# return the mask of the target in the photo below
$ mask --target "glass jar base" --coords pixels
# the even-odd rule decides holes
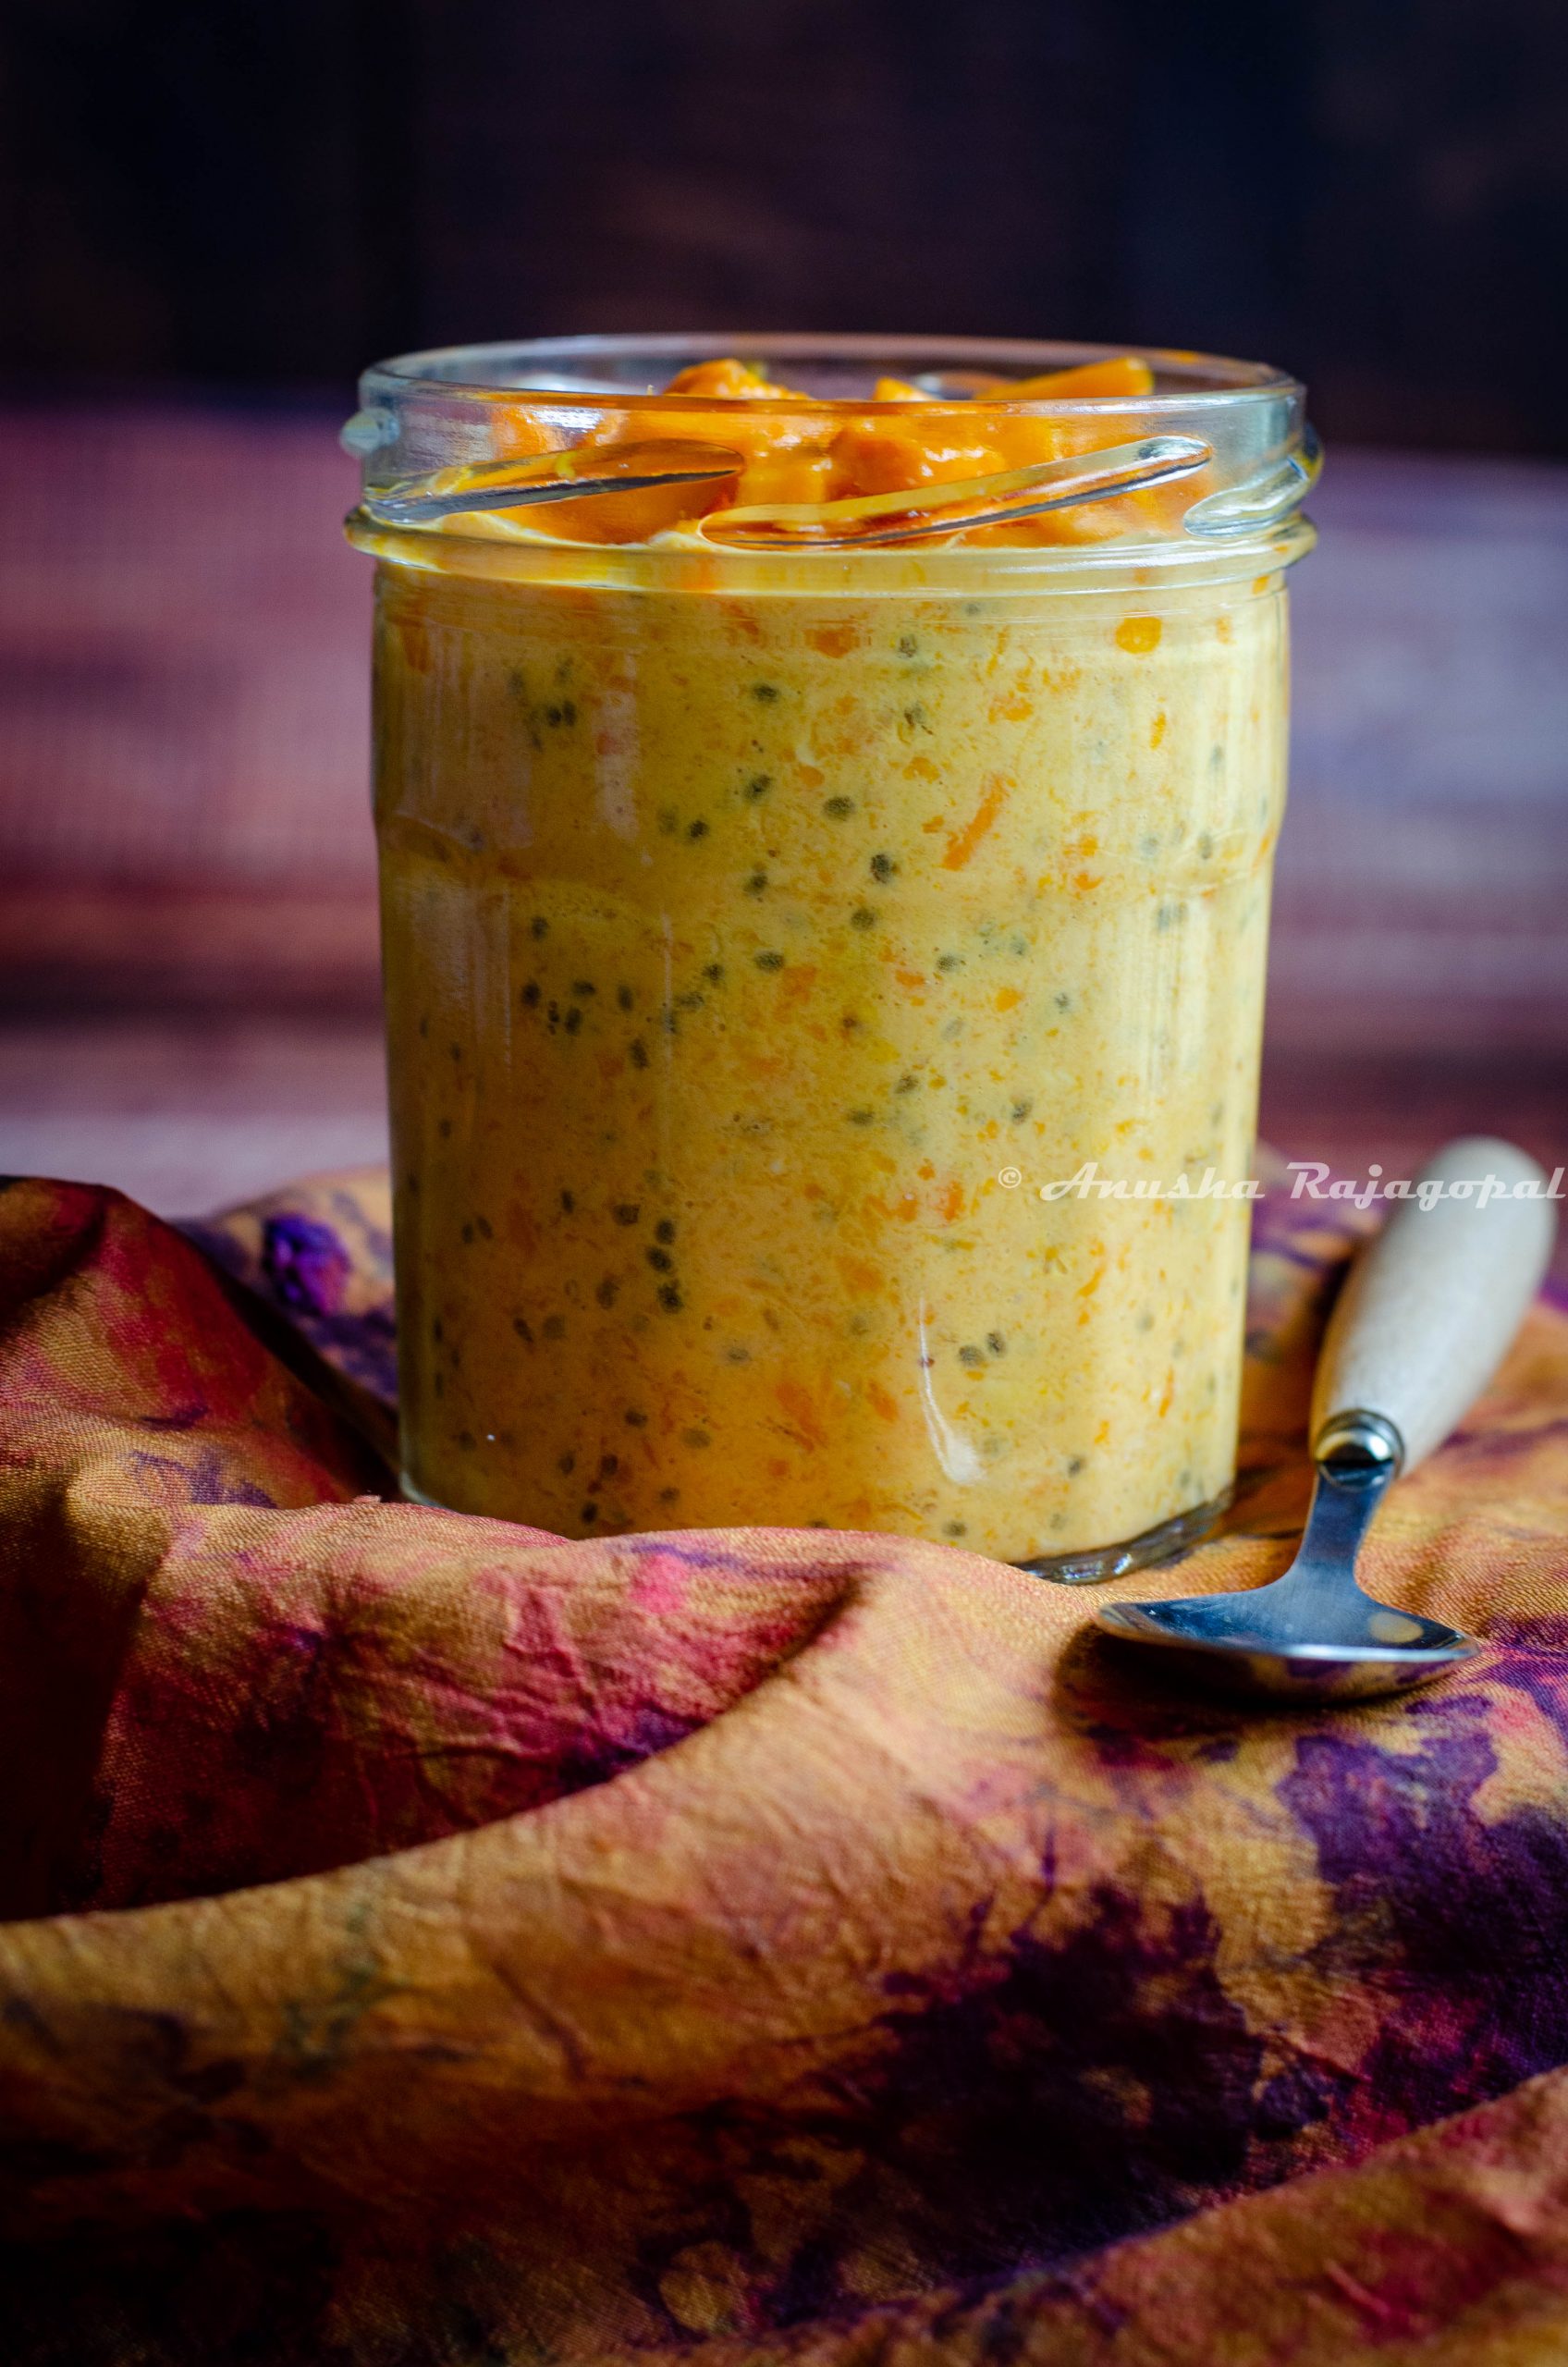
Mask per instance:
[[[1061,1585],[1101,1584],[1141,1568],[1175,1559],[1211,1533],[1231,1503],[1233,1492],[1229,1487],[1215,1498],[1177,1515],[1123,1542],[1057,1555],[1040,1555],[1013,1564],[1023,1571]]]
[[[1025,1573],[1064,1585],[1102,1584],[1132,1571],[1174,1559],[1210,1534],[1232,1502],[1233,1490],[1228,1488],[1214,1499],[1175,1515],[1123,1542],[1057,1555],[1040,1555],[1012,1564]],[[432,1509],[452,1509],[418,1487],[404,1472],[399,1475],[400,1492],[406,1501]]]
[[[398,1488],[400,1495],[405,1501],[425,1508],[448,1511],[455,1509],[418,1487],[410,1478],[405,1470],[398,1470]]]

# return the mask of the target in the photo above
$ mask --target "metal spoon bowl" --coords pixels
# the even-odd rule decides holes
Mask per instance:
[[[1256,1589],[1158,1601],[1101,1605],[1095,1613],[1097,1625],[1115,1637],[1182,1654],[1183,1672],[1223,1690],[1326,1702],[1378,1696],[1418,1686],[1473,1657],[1481,1648],[1476,1639],[1443,1623],[1383,1604],[1367,1595],[1351,1576],[1363,1535],[1400,1462],[1390,1427],[1371,1415],[1341,1418],[1336,1436],[1319,1441],[1317,1475],[1308,1523],[1297,1558],[1280,1577]]]
[[[1278,1633],[1269,1626],[1269,1606],[1259,1605],[1250,1624],[1242,1617],[1241,1605],[1253,1598],[1235,1593],[1209,1598],[1200,1607],[1218,1613],[1210,1624],[1194,1616],[1201,1605],[1190,1600],[1106,1606],[1097,1616],[1100,1626],[1114,1636],[1203,1655],[1206,1675],[1223,1685],[1228,1672],[1214,1660],[1219,1653],[1239,1663],[1235,1674],[1247,1692],[1304,1696],[1318,1700],[1410,1689],[1476,1655],[1478,1640],[1434,1620],[1399,1617],[1402,1625],[1416,1630],[1415,1642],[1405,1649],[1382,1643],[1376,1633],[1379,1608],[1371,1602],[1365,1634],[1331,1641],[1305,1642],[1290,1634],[1283,1604]]]

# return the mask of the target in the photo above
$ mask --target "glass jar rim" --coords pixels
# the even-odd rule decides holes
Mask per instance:
[[[802,394],[826,412],[896,411],[910,420],[928,409],[1003,410],[1065,418],[1229,408],[1232,405],[1301,400],[1305,389],[1292,374],[1270,364],[1190,350],[1135,344],[839,333],[727,331],[586,334],[447,346],[410,351],[371,364],[359,382],[361,404],[418,393],[513,400],[532,393],[565,409],[615,409],[656,413],[664,410],[764,412],[797,407]],[[849,368],[860,362],[873,378],[912,369],[922,398],[876,399],[868,391],[744,396],[680,393],[608,376],[591,382],[590,362],[629,369],[643,361],[677,369],[734,356],[752,362]],[[962,378],[1022,379],[1127,358],[1145,362],[1156,376],[1154,390],[1135,395],[1032,395],[1011,398],[992,385],[982,391]],[[955,380],[949,388],[929,382],[942,377]]]
[[[362,503],[349,523],[354,544],[381,557],[492,572],[499,533],[525,572],[536,545],[570,569],[570,552],[620,553],[585,562],[673,580],[697,557],[729,580],[754,561],[803,584],[803,570],[855,563],[862,580],[894,583],[934,564],[1018,582],[1104,574],[1140,562],[1182,572],[1231,573],[1244,556],[1286,564],[1313,539],[1299,511],[1320,465],[1299,381],[1268,364],[1164,348],[974,338],[703,331],[574,336],[430,349],[374,364],[360,380],[361,407],[341,439],[362,464]],[[1062,428],[1065,457],[974,477],[937,502],[925,485],[903,506],[889,493],[793,510],[712,505],[691,524],[625,543],[576,543],[534,522],[538,505],[606,493],[629,476],[643,488],[733,474],[741,443],[729,423],[760,414],[791,424],[818,421],[827,437],[867,413],[939,434],[965,422],[1044,421]],[[1002,547],[964,542],[965,529],[1187,479],[1193,497],[1133,518],[1131,531]],[[1148,365],[1149,390],[1085,391],[1011,396],[1007,384],[1131,359]],[[790,392],[745,396],[668,384],[694,364],[733,359],[777,374]],[[680,456],[647,460],[655,438],[680,423]],[[606,420],[625,431],[606,448],[599,433]],[[519,444],[520,415],[543,440]],[[884,376],[913,391],[877,397]],[[546,458],[519,472],[519,449]]]

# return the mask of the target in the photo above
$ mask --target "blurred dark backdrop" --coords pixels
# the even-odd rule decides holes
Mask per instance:
[[[9,0],[0,35],[0,207],[12,281],[0,313],[0,368],[10,380],[334,389],[369,358],[415,344],[573,328],[722,325],[928,330],[1186,343],[1277,360],[1311,381],[1317,423],[1334,439],[1548,454],[1567,450],[1568,6],[1557,0]]]

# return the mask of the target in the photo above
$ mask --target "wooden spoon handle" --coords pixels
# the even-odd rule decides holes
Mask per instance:
[[[1351,1269],[1329,1322],[1316,1377],[1310,1432],[1315,1448],[1328,1423],[1354,1410],[1377,1415],[1397,1429],[1403,1447],[1403,1468],[1410,1469],[1442,1441],[1494,1373],[1547,1269],[1554,1240],[1556,1213],[1542,1171],[1527,1155],[1499,1138],[1465,1137],[1448,1144],[1424,1169],[1415,1189],[1427,1185],[1426,1205],[1415,1198],[1403,1202]],[[1470,1185],[1464,1196],[1453,1196],[1454,1184]]]

